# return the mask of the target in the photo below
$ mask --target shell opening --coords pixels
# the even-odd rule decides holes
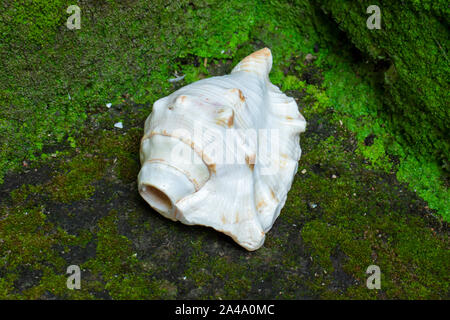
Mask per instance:
[[[158,212],[167,218],[176,221],[176,203],[181,199],[195,192],[195,187],[193,184],[185,174],[174,167],[170,165],[162,163],[146,161],[142,167],[138,177],[139,191],[141,195],[150,205],[153,208]]]
[[[148,203],[157,211],[167,213],[172,211],[173,207],[172,201],[170,199],[164,192],[157,188],[149,185],[145,185],[142,189],[141,194]]]

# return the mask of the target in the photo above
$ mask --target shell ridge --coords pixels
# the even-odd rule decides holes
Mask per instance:
[[[254,192],[252,172],[243,168],[230,174],[229,171],[223,172],[231,179],[223,180],[219,175],[211,177],[200,190],[180,200],[176,203],[177,208],[180,213],[177,219],[186,224],[200,224],[209,226],[220,232],[224,232],[233,238],[237,242],[249,250],[255,250],[263,244],[265,237],[264,230],[257,216],[257,211],[253,201],[254,197]],[[224,202],[222,194],[227,193],[233,201]],[[228,219],[224,221],[222,218],[223,213],[228,213]],[[217,208],[213,212],[208,208]]]

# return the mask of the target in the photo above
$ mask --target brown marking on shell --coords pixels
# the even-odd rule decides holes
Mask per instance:
[[[237,95],[238,96],[240,101],[243,102],[245,102],[245,97],[240,89],[236,88],[232,88],[234,89],[230,89],[230,92]]]
[[[232,111],[232,114],[229,118],[227,122],[227,124],[229,128],[233,126],[234,120],[234,111]]]
[[[282,153],[279,155],[283,158],[287,159],[288,157],[288,155],[284,153]]]
[[[187,96],[183,95],[179,96],[176,100],[178,103],[182,104],[186,102],[186,100]]]
[[[227,127],[231,128],[234,122],[234,110],[231,110],[231,115],[227,118],[220,117],[216,118],[215,123],[220,126]],[[219,108],[217,112],[219,115],[226,111],[225,109],[221,108],[220,110]]]
[[[256,155],[254,154],[250,155],[246,155],[245,158],[246,163],[250,169],[251,170],[253,171],[254,170],[255,162]]]
[[[256,207],[258,210],[266,206],[267,205],[265,201],[264,200],[263,198],[261,201],[259,201],[257,205],[256,206]]]
[[[216,173],[216,164],[207,164],[208,170],[209,168],[210,173]]]
[[[239,97],[242,102],[245,102],[245,98],[241,90],[239,89],[238,88]]]
[[[235,224],[239,223],[239,212],[236,212],[235,219],[235,223],[234,221]]]
[[[217,118],[219,119],[216,119],[215,123],[220,126],[225,126],[226,121],[224,120],[226,119],[221,118]]]
[[[224,225],[225,223],[226,225],[227,221],[225,217],[223,213],[221,216],[221,221]]]
[[[295,118],[288,116],[286,116],[286,119],[288,120],[292,120]]]
[[[278,201],[278,199],[276,195],[272,189],[270,189],[270,191],[271,195],[274,200]]]
[[[159,158],[153,158],[149,160],[146,160],[146,162],[167,162],[163,159]]]

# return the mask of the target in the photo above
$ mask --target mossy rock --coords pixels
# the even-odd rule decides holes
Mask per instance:
[[[447,1],[424,1],[412,0],[399,2],[383,0],[377,2],[381,13],[381,29],[369,29],[365,24],[370,15],[365,12],[372,3],[368,1],[347,1],[322,0],[314,3],[335,20],[341,30],[345,32],[354,45],[376,64],[382,61],[386,67],[384,71],[384,100],[382,112],[387,113],[396,131],[404,136],[406,140],[416,152],[429,155],[438,161],[445,171],[449,170],[449,151],[448,126],[450,115],[448,106],[449,92],[448,82],[450,69],[448,63],[448,27],[449,7]]]

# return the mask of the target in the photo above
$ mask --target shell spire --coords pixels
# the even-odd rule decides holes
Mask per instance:
[[[186,86],[155,102],[152,112],[146,121],[140,151],[142,167],[138,177],[138,185],[141,196],[158,212],[168,218],[189,225],[202,225],[211,227],[230,236],[240,245],[250,251],[258,249],[263,245],[266,233],[270,230],[284,205],[296,171],[301,154],[298,135],[305,130],[306,121],[299,112],[295,100],[287,96],[271,83],[268,76],[272,65],[272,55],[267,47],[246,57],[227,75],[201,80]]]
[[[231,73],[242,71],[251,72],[264,76],[268,76],[272,67],[272,55],[270,49],[266,47],[255,52],[251,54],[238,63],[233,69]]]

